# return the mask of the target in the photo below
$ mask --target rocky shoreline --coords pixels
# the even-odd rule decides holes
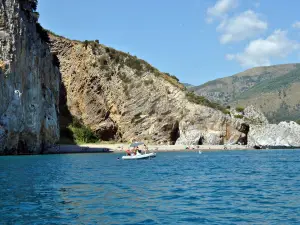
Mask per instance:
[[[50,149],[43,154],[62,154],[85,153],[124,153],[129,146],[129,144],[118,143],[120,144],[96,144],[74,145],[62,145],[54,147]],[[202,152],[216,151],[251,150],[257,150],[257,148],[250,147],[241,145],[203,145],[197,146],[175,145],[149,145],[148,147],[150,152],[183,152],[204,151]],[[286,149],[300,149],[300,147],[289,147],[283,146],[281,147],[277,146],[272,146],[274,147],[268,146],[270,147],[266,147],[260,148],[265,150]]]

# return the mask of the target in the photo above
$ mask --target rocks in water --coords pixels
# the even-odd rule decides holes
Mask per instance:
[[[258,125],[254,125],[250,126],[250,130],[248,136],[248,145],[252,147],[262,148],[263,147],[300,147],[300,125],[295,122],[282,122],[277,125],[275,124]]]
[[[0,1],[0,104],[0,154],[36,154],[41,153],[43,149],[56,143],[59,139],[58,112],[58,106],[60,75],[59,69],[53,63],[53,56],[47,43],[45,33],[38,26],[33,18],[33,9],[30,8],[30,1],[25,0],[21,1],[5,0],[7,1]]]

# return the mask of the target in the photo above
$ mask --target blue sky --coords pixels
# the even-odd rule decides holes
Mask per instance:
[[[299,12],[300,0],[282,0],[162,0],[61,0],[40,0],[38,10],[41,14],[39,21],[44,27],[68,38],[79,40],[92,40],[99,39],[100,43],[104,44],[134,55],[147,61],[160,70],[177,76],[181,81],[197,85],[218,78],[229,76],[255,66],[300,62],[300,56],[299,52],[300,44],[300,16]]]

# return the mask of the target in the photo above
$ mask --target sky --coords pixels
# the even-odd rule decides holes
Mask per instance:
[[[181,82],[199,85],[211,80],[232,75],[253,67],[300,62],[300,16],[299,12],[300,0],[162,0],[39,0],[38,10],[40,14],[39,21],[43,27],[68,38],[79,40],[94,40],[98,39],[100,43],[131,54],[145,60],[163,72],[167,72],[178,77]]]

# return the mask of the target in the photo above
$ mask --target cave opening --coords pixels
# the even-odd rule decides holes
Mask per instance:
[[[197,145],[203,145],[204,141],[204,137],[201,136],[198,141]]]
[[[180,137],[179,123],[177,120],[173,125],[170,136],[171,141],[171,145],[172,144],[174,145],[179,137]]]

